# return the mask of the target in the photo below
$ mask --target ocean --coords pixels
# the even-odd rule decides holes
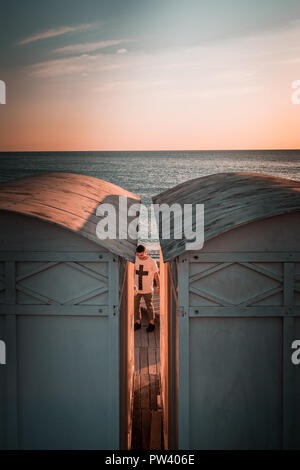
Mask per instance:
[[[266,173],[300,181],[300,150],[262,150],[240,151],[233,151],[117,151],[113,152],[105,151],[95,152],[91,151],[67,152],[0,152],[0,181],[6,181],[30,175],[49,172],[68,172],[88,175],[109,181],[139,195],[145,205],[149,206],[151,202],[151,197],[163,191],[187,180],[216,173],[248,171],[260,173]]]

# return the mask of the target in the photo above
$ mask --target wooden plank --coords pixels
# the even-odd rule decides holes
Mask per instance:
[[[281,286],[273,288],[269,289],[268,289],[260,293],[249,298],[245,301],[242,302],[237,305],[241,306],[251,306],[251,304],[252,304],[259,301],[264,300],[274,295],[282,292],[282,286]]]
[[[65,264],[75,269],[76,270],[80,271],[98,280],[103,283],[107,284],[108,282],[108,276],[101,273],[97,272],[92,269],[75,262],[66,262]],[[124,276],[123,285],[124,286],[126,282],[126,276]]]
[[[205,290],[205,289],[197,287],[197,288],[190,285],[189,288],[190,292],[194,294],[210,301],[212,301],[221,305],[222,306],[227,306],[232,305],[226,299],[211,292]]]
[[[139,349],[140,348],[136,347],[134,349],[134,370],[137,371],[140,369],[140,364]]]
[[[139,408],[141,408],[141,384],[140,375],[139,373],[135,373],[134,376],[134,409]]]
[[[143,409],[141,410],[142,414],[142,448],[143,450],[147,450],[149,449],[150,439],[150,435],[151,417],[151,413],[149,409]]]
[[[161,379],[161,375],[157,374],[156,387],[157,403],[157,408],[161,408]],[[160,398],[158,398],[159,396]]]
[[[142,329],[141,329],[134,331],[134,345],[136,348],[140,348],[142,344],[140,343],[142,343],[141,338],[142,333]]]
[[[155,348],[151,347],[149,347],[148,350],[148,354],[149,370],[149,374],[155,374],[157,373],[156,362],[156,353]]]
[[[139,408],[134,408],[133,414],[132,431],[132,449],[137,450],[142,448],[142,410]]]
[[[161,395],[157,395],[157,409],[160,410],[162,409],[162,404]]]
[[[223,269],[227,268],[233,264],[232,262],[230,263],[219,263],[214,266],[210,267],[205,270],[198,273],[195,273],[189,277],[189,280],[190,284],[197,281],[201,280],[206,277]]]
[[[241,263],[241,265],[246,267],[267,277],[277,281],[281,283],[283,280],[283,276],[275,273],[265,268],[266,267],[259,266],[256,264],[245,262],[243,263]]]
[[[159,411],[152,411],[151,416],[151,421],[150,442],[150,447],[149,445],[150,450],[160,450],[162,446],[161,444],[162,426],[162,413]]]
[[[110,309],[108,305],[96,306],[98,305],[34,305],[20,304],[18,305],[0,305],[0,315],[15,315],[20,316],[29,315],[44,316],[48,315],[55,316],[108,316]]]
[[[56,266],[60,263],[58,262],[45,262],[44,265],[40,266],[41,265],[36,266],[25,274],[21,275],[16,277],[16,282],[19,282],[32,276],[36,274],[42,273],[43,271],[47,270],[52,267]]]
[[[149,374],[149,370],[148,351],[148,347],[145,347],[143,346],[139,348],[140,350],[140,373],[143,374]]]
[[[49,297],[47,297],[39,293],[38,293],[31,289],[27,287],[20,285],[16,285],[16,290],[25,294],[32,297],[33,298],[40,301],[41,303],[45,304],[49,304],[56,305],[56,306],[60,305],[59,302],[58,302],[53,299],[49,299]]]
[[[74,298],[70,298],[65,301],[63,305],[72,305],[77,304],[88,301],[89,299],[107,292],[108,290],[108,286],[103,286],[105,287],[99,287],[86,293]],[[52,298],[51,301],[52,303]]]
[[[157,386],[158,376],[155,374],[149,374],[149,378],[150,398],[150,409],[153,410],[157,409]]]
[[[14,308],[15,302],[16,304],[16,269],[15,262],[13,261],[7,261],[5,264],[5,275],[6,297],[6,304],[14,306],[12,307],[14,313],[15,313]]]
[[[39,192],[33,192],[30,196],[25,199],[23,194],[19,194],[16,192],[10,192],[5,191],[0,186],[0,207],[3,208],[3,203],[5,199],[10,203],[15,206],[15,210],[19,212],[25,203],[28,207],[25,213],[29,214],[36,215],[36,209],[39,208],[38,216],[42,218],[44,214],[46,216],[53,211],[57,213],[61,212],[64,216],[65,220],[70,221],[72,225],[77,223],[78,221],[82,223],[87,220],[93,221],[93,223],[97,223],[96,212],[98,206],[102,202],[99,197],[98,201],[83,197],[73,193],[58,192],[47,188],[44,195]],[[117,204],[114,208],[118,210]]]
[[[156,364],[157,374],[160,374],[161,373],[160,366],[160,349],[158,348],[156,348]]]
[[[37,252],[3,251],[0,252],[0,261],[34,261],[57,262],[65,262],[69,261],[80,262],[107,262],[110,258],[110,254],[106,252],[100,250],[95,252]]]
[[[150,381],[149,374],[142,374],[140,375],[141,395],[141,408],[150,410],[149,409],[150,407],[150,392],[149,385]]]
[[[157,348],[160,348],[160,328],[156,328],[155,332],[154,330],[155,336],[154,334],[155,338],[155,344]]]
[[[12,192],[4,191],[2,184],[0,187],[0,208],[3,209],[4,200],[7,202],[6,210],[10,209],[17,212],[35,216],[42,219],[52,213],[57,214],[58,219],[63,215],[64,221],[71,223],[71,228],[77,228],[78,224],[88,220],[93,223],[97,223],[97,218],[98,214],[97,210],[99,206],[103,201],[100,196],[97,201],[71,193],[53,191],[50,189],[46,189],[44,194],[37,191],[32,193],[29,197],[24,198],[24,194],[18,193],[16,190]],[[109,195],[110,202],[118,215],[118,222],[124,223],[126,231],[128,222],[127,218],[127,214],[119,211],[119,195]],[[129,198],[128,205],[135,203],[139,203],[138,199]],[[123,242],[126,238],[122,231],[121,235]],[[27,206],[25,211],[23,206]],[[132,216],[128,217],[133,220]]]
[[[243,307],[235,306],[226,307],[204,306],[197,306],[189,308],[189,316],[193,318],[200,317],[198,318],[211,317],[264,317],[268,316],[273,317],[281,317],[285,316],[288,311],[289,316],[300,316],[300,306],[267,306],[263,305],[261,306],[256,306],[252,307],[248,306]]]
[[[148,339],[148,333],[146,332],[146,328],[142,327],[140,331],[141,331],[140,337],[141,343],[141,347],[145,347],[147,348],[149,344]]]
[[[155,348],[156,346],[156,339],[157,333],[159,330],[156,324],[156,327],[154,331],[149,333],[148,336],[148,340],[149,348]]]
[[[211,262],[290,262],[294,261],[295,262],[300,261],[300,253],[294,252],[229,252],[218,252],[212,253],[200,252],[196,254],[187,254],[186,256],[190,263]]]
[[[294,297],[294,276],[295,264],[291,262],[287,263],[284,263],[284,304],[285,306],[289,306],[293,305]]]
[[[97,202],[105,197],[118,194],[130,198],[141,199],[133,193],[126,190],[112,183],[105,181],[104,180],[86,175],[63,172],[57,173],[53,172],[34,176],[30,176],[20,179],[8,182],[3,182],[1,185],[1,191],[7,191],[13,194],[22,194],[28,196],[40,192],[45,198],[45,192],[53,190],[56,192],[67,192],[81,196],[84,198],[91,199]]]

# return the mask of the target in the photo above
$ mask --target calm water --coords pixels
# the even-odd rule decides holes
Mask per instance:
[[[79,173],[107,180],[141,196],[143,204],[150,205],[152,196],[178,184],[193,178],[221,172],[251,171],[300,180],[300,150],[285,151],[281,150],[277,151],[201,151],[113,152],[49,152],[21,153],[17,152],[5,153],[0,153],[0,182],[35,174],[49,172],[64,172]]]

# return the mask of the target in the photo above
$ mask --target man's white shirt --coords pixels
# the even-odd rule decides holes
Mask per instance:
[[[135,266],[135,293],[153,293],[153,285],[154,273],[158,273],[158,269],[156,261],[149,257],[149,255],[147,259],[143,260],[139,259],[136,255]]]

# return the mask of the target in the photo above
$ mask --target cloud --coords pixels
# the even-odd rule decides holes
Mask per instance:
[[[208,89],[204,91],[192,91],[193,96],[198,96],[202,98],[214,98],[230,96],[239,96],[251,94],[255,94],[260,92],[263,91],[263,88],[259,86],[250,86],[248,87],[240,87],[226,88],[222,88]]]
[[[158,89],[156,88],[162,89],[167,87],[171,82],[171,80],[153,80],[144,78],[146,79],[141,80],[137,80],[133,79],[130,80],[120,81],[107,82],[95,87],[93,90],[94,92],[105,93],[110,91],[114,91],[125,90],[125,91],[141,89]]]
[[[294,39],[299,36],[299,24],[294,24],[287,29],[244,38],[238,42],[234,40],[203,46],[156,50],[152,51],[132,50],[130,54],[125,53],[122,46],[116,47],[114,51],[83,53],[48,60],[27,67],[27,71],[36,78],[66,77],[66,83],[70,78],[70,74],[78,75],[87,74],[90,88],[100,94],[118,91],[124,94],[128,91],[134,95],[134,90],[146,89],[149,97],[151,93],[164,97],[185,100],[189,103],[212,99],[227,102],[231,97],[236,99],[249,96],[255,100],[264,91],[266,95],[272,87],[281,87],[285,76],[291,73],[291,66],[294,70],[292,77],[296,76],[298,43]],[[102,48],[133,40],[127,39],[111,39],[113,40],[66,46],[68,50],[76,52],[101,46]],[[288,66],[284,65],[278,61],[289,60],[293,59],[293,63]]]
[[[117,40],[104,40],[95,42],[81,43],[77,44],[73,44],[55,49],[53,51],[54,53],[58,53],[62,54],[67,53],[83,53],[90,52],[109,47],[121,44],[136,41],[132,39],[119,39]],[[128,51],[125,49],[119,49],[123,51]]]
[[[40,40],[54,37],[63,35],[72,32],[79,32],[89,30],[95,27],[95,25],[93,24],[81,24],[83,25],[78,25],[73,27],[69,26],[62,27],[55,29],[50,29],[40,33],[33,35],[22,40],[15,44],[18,45],[23,45]]]
[[[127,49],[123,48],[119,49],[118,48],[117,54],[125,54],[129,51]]]
[[[68,58],[64,58],[37,63],[27,68],[30,74],[37,77],[50,78],[67,75],[71,73],[76,73],[114,70],[120,67],[120,65],[112,62],[102,54],[96,55],[81,54],[83,55]]]

